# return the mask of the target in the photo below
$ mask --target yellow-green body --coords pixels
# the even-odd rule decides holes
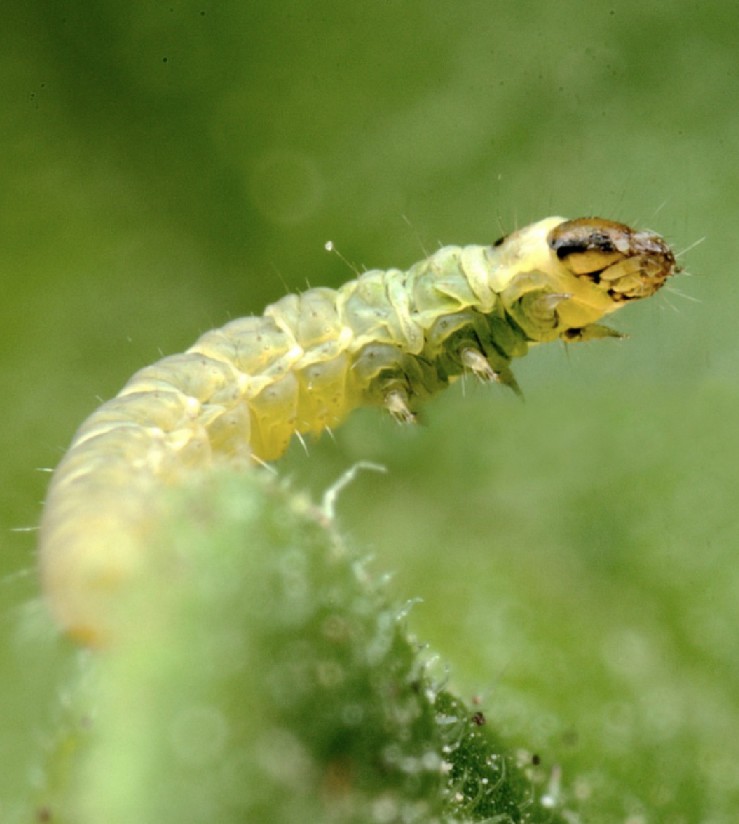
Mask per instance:
[[[384,405],[400,420],[412,420],[416,404],[467,371],[516,386],[508,365],[512,358],[526,354],[529,344],[557,339],[578,340],[603,336],[597,322],[630,298],[651,295],[674,269],[674,258],[657,236],[634,233],[636,251],[620,247],[612,228],[606,242],[592,241],[596,231],[588,224],[582,241],[580,222],[553,217],[519,230],[494,246],[445,247],[406,270],[369,271],[336,290],[317,288],[285,297],[268,307],[262,316],[242,318],[203,335],[187,352],[166,358],[136,373],[117,396],[100,407],[80,428],[52,480],[41,528],[41,564],[45,587],[60,624],[85,642],[109,637],[111,604],[117,589],[135,576],[147,536],[164,506],[160,489],[218,461],[262,462],[281,456],[295,433],[317,433],[336,426],[356,407],[369,404]],[[604,269],[573,272],[572,259],[595,254]],[[610,280],[628,283],[622,295],[611,288],[608,273],[625,265]],[[649,287],[643,287],[645,261],[651,266]],[[599,223],[630,232],[626,226]],[[640,266],[626,266],[638,256]]]

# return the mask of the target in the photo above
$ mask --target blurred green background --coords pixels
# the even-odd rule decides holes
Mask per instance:
[[[0,368],[9,422],[2,435],[0,518],[4,691],[0,753],[0,812],[20,782],[32,781],[32,751],[43,745],[54,684],[44,653],[21,628],[36,594],[33,533],[13,530],[36,525],[48,477],[81,420],[141,366],[191,344],[199,333],[308,285],[337,285],[354,273],[323,245],[331,239],[353,267],[405,267],[442,243],[483,243],[546,214],[599,215],[657,229],[673,243],[687,270],[661,294],[615,319],[630,339],[572,347],[545,346],[517,365],[525,404],[497,389],[458,385],[429,406],[425,426],[405,431],[373,411],[359,413],[331,439],[290,451],[282,470],[317,494],[360,458],[383,462],[389,475],[363,475],[339,500],[341,522],[354,541],[376,555],[375,568],[394,572],[392,591],[400,599],[421,596],[410,626],[450,664],[453,685],[465,698],[477,694],[508,739],[563,767],[564,783],[593,821],[730,822],[739,810],[739,599],[737,500],[739,493],[739,348],[735,337],[739,130],[735,8],[723,3],[454,2],[116,2],[76,3],[5,0],[0,35],[0,237],[2,241]]]

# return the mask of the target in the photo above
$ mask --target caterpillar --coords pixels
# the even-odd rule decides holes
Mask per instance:
[[[215,463],[226,461],[247,465],[279,458],[295,433],[317,433],[337,426],[356,406],[383,405],[397,421],[413,422],[420,403],[465,373],[518,389],[509,364],[535,344],[554,340],[581,341],[619,334],[598,322],[628,302],[653,295],[676,270],[675,256],[661,236],[604,219],[549,217],[512,233],[491,245],[445,246],[406,270],[369,270],[337,289],[316,288],[283,297],[258,316],[244,317],[204,334],[185,353],[169,356],[135,373],[117,396],[102,405],[83,423],[53,475],[42,515],[39,549],[42,586],[58,625],[85,644],[104,644],[112,632],[108,616],[115,593],[136,575],[149,531],[160,513],[162,490]]]

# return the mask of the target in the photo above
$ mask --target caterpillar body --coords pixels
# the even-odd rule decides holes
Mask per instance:
[[[406,270],[368,271],[337,289],[315,288],[277,300],[259,317],[244,317],[205,334],[183,354],[173,355],[137,372],[116,397],[100,406],[79,429],[53,476],[44,509],[40,534],[41,580],[52,610],[61,627],[85,643],[102,643],[112,634],[108,614],[116,592],[136,575],[149,531],[161,513],[160,489],[218,461],[250,462],[277,459],[295,433],[316,433],[339,424],[354,407],[370,404],[385,406],[400,421],[412,421],[418,404],[466,372],[516,388],[509,361],[526,353],[529,345],[552,340],[579,341],[615,334],[597,321],[629,301],[653,295],[676,269],[674,255],[660,236],[594,217],[570,220],[554,216],[525,227],[488,246],[445,247]]]

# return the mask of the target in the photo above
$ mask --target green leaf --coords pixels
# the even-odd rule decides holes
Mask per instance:
[[[538,802],[543,777],[500,744],[479,708],[472,709],[442,689],[430,666],[430,653],[406,635],[406,609],[390,603],[360,557],[348,550],[325,513],[266,473],[220,474],[173,496],[170,522],[150,542],[145,572],[123,599],[121,637],[111,648],[85,657],[50,763],[40,807],[57,822],[139,822],[358,822],[557,821],[550,808]]]

